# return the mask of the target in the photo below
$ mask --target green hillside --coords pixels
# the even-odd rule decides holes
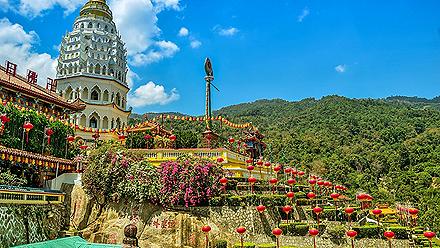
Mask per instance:
[[[290,102],[283,100],[263,100],[226,107],[215,112],[215,114],[225,116],[236,123],[251,122],[266,136],[265,140],[267,144],[266,159],[300,166],[306,170],[332,179],[336,182],[345,184],[355,191],[362,191],[373,193],[380,201],[410,203],[422,210],[420,220],[424,224],[438,229],[440,224],[440,112],[435,107],[436,101],[397,97],[379,100],[371,99],[352,99],[336,96],[328,96],[319,100],[307,99],[297,102]],[[201,140],[200,134],[204,127],[203,122],[190,122],[175,121],[165,124],[176,131],[178,147],[199,147]],[[240,131],[216,125],[218,132],[224,136],[238,135]]]
[[[217,114],[231,117],[236,121],[251,121],[265,134],[268,147],[266,155],[272,160],[293,164],[299,164],[314,173],[320,174],[350,186],[353,190],[370,192],[387,202],[408,202],[418,204],[424,214],[420,220],[433,227],[440,227],[440,192],[439,187],[440,163],[440,112],[430,108],[421,109],[410,102],[392,100],[350,99],[330,95],[319,100],[307,99],[297,102],[290,102],[282,100],[262,100],[250,103],[236,105],[220,109]]]

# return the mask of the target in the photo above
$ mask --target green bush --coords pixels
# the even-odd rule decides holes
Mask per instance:
[[[267,243],[265,244],[261,244],[257,245],[257,248],[276,248],[276,244],[271,244]]]
[[[327,228],[327,232],[330,237],[331,241],[337,244],[340,244],[346,240],[344,239],[346,230],[345,231],[345,226],[335,224],[333,225],[329,225]]]
[[[376,225],[365,225],[367,226],[354,227],[353,229],[358,232],[357,238],[373,238],[382,237],[383,235],[384,230],[380,227],[378,232],[378,226]]]
[[[227,248],[227,241],[225,240],[215,240],[213,243],[213,248]]]
[[[309,230],[309,226],[304,224],[300,224],[302,225],[296,225],[294,226],[293,233],[294,235],[303,236],[307,235]]]
[[[255,248],[256,246],[256,244],[249,242],[244,242],[243,245],[244,248]],[[239,243],[235,243],[237,244],[234,244],[233,248],[241,248],[241,244]]]
[[[390,227],[389,230],[394,232],[395,234],[395,238],[398,239],[408,239],[408,229],[406,227],[396,226],[394,227]]]

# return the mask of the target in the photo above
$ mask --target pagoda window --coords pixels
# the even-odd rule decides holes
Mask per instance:
[[[65,94],[65,98],[69,100],[69,99],[72,100],[72,95],[73,91],[71,87],[70,86],[66,89]]]
[[[126,101],[123,97],[122,102],[122,106],[121,106],[124,110],[125,108],[125,103]]]
[[[91,22],[89,22],[88,27],[88,28],[92,28],[93,27]]]
[[[91,116],[89,123],[90,121],[89,126],[89,127],[94,128],[98,128],[98,123],[97,119],[93,116],[92,118]]]
[[[97,26],[97,28],[100,28],[100,23],[98,23]]]
[[[85,127],[86,125],[86,118],[85,114],[82,114],[81,118],[80,116],[80,123],[79,121],[80,126],[81,126]]]
[[[100,74],[100,72],[101,68],[99,64],[97,64],[95,68],[95,72],[96,74]]]
[[[121,106],[121,98],[120,93],[117,93],[116,96],[116,104],[119,106]]]
[[[104,30],[107,31],[108,31],[108,27],[109,26],[105,25]]]
[[[111,129],[115,128],[114,127],[114,119],[112,119],[111,122]]]
[[[82,23],[80,27],[81,27],[82,30],[84,27],[84,23]]]
[[[108,118],[106,115],[104,118],[103,116],[102,123],[102,129],[108,129],[108,125],[109,123]]]
[[[105,90],[103,94],[103,101],[104,101],[108,102],[109,100],[109,94],[108,90]]]
[[[87,87],[85,88],[84,88],[82,92],[82,97],[80,98],[84,100],[88,100],[88,98],[89,92]]]
[[[116,128],[119,128],[117,129],[121,128],[121,123],[120,118],[117,118],[116,123]]]
[[[97,101],[101,100],[99,98],[100,92],[99,88],[95,86],[92,90],[91,95],[91,100]]]

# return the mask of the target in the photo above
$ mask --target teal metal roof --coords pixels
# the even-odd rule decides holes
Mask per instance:
[[[119,248],[123,247],[121,245],[101,244],[93,243],[89,243],[85,240],[83,238],[77,236],[62,238],[59,239],[42,242],[17,246],[14,248]]]

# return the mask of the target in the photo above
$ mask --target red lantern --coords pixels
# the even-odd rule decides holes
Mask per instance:
[[[170,140],[174,142],[176,139],[177,138],[176,135],[172,134],[169,138],[170,138]]]
[[[292,172],[290,172],[294,175],[297,175],[298,171],[296,169],[292,169]]]
[[[89,147],[86,145],[81,145],[79,148],[82,150],[85,150]]]
[[[324,181],[320,180],[318,181],[317,182],[318,186],[323,186],[324,185]]]
[[[10,122],[10,118],[9,117],[8,118],[6,114],[2,114],[1,116],[0,114],[0,121],[4,124]]]
[[[299,171],[298,174],[300,177],[304,176],[305,174],[305,172],[303,171]]]
[[[278,238],[281,234],[282,236],[282,230],[280,228],[276,228],[272,230],[272,234]]]
[[[316,183],[316,180],[314,179],[310,179],[309,181],[309,185],[310,183],[313,187]]]
[[[308,192],[310,193],[307,193],[307,198],[312,199],[314,199],[316,196],[316,194],[312,192]]]
[[[232,144],[233,143],[235,142],[235,139],[231,137],[228,139],[228,142]]]
[[[287,174],[291,173],[292,169],[289,167],[288,167],[283,171]]]
[[[385,231],[384,234],[385,237],[389,240],[393,239],[395,235],[394,232],[390,231]]]
[[[249,164],[253,162],[253,159],[247,159],[246,162],[247,163]]]
[[[349,215],[352,215],[350,214],[354,213],[355,209],[351,207],[347,207],[346,209],[345,207],[345,213]]]
[[[333,200],[337,200],[340,196],[340,194],[338,193],[332,193],[330,196]]]
[[[217,160],[218,163],[223,163],[224,161],[225,160],[221,157],[217,158]]]
[[[237,229],[236,227],[236,232],[240,234],[241,235],[245,233],[246,232],[246,228],[244,227],[238,227]]]
[[[284,213],[288,214],[290,214],[288,213],[292,211],[292,207],[289,205],[287,205],[283,207],[282,210]]]
[[[286,197],[290,199],[294,198],[294,192],[288,192],[287,194],[286,192]]]
[[[24,123],[23,127],[26,133],[26,141],[28,144],[28,135],[30,130],[33,129],[34,125],[33,127],[33,124],[27,121],[27,122]]]
[[[146,140],[149,140],[153,137],[151,135],[147,134],[144,136],[145,141]]]
[[[409,207],[408,212],[411,216],[416,216],[418,214],[419,210],[415,208],[410,208]]]
[[[249,183],[253,184],[257,182],[257,179],[253,177],[249,177],[248,180]]]
[[[263,161],[261,160],[259,160],[255,163],[259,166],[262,166],[263,165]]]
[[[289,178],[287,181],[288,184],[291,185],[295,184],[296,182],[296,180],[292,178]]]
[[[75,137],[73,136],[69,136],[66,138],[69,143],[73,142],[75,139]]]
[[[227,184],[228,180],[226,177],[224,177],[220,179],[219,182],[223,185],[225,186]]]
[[[263,213],[266,209],[267,208],[263,205],[260,205],[256,207],[257,211],[261,213]]]
[[[313,228],[309,230],[309,234],[313,237],[317,236],[319,233],[319,231],[317,229]]]
[[[425,237],[429,240],[433,239],[436,235],[434,232],[430,231],[425,231],[424,233],[424,237]]]
[[[247,167],[248,172],[249,171],[253,171],[255,167],[251,165],[250,165],[248,166]]]
[[[51,135],[53,135],[54,131],[52,129],[48,128],[46,131],[46,134],[48,138],[48,145],[50,145],[51,139]]]
[[[321,207],[317,206],[318,207],[313,208],[313,212],[318,215],[319,214],[321,214],[323,210]]]
[[[357,236],[357,232],[353,230],[350,230],[346,232],[347,236],[351,238],[355,238]]]
[[[281,166],[279,165],[278,165],[274,167],[274,171],[277,173],[281,170]]]
[[[208,233],[211,231],[211,227],[207,225],[206,225],[204,226],[203,226],[201,230],[205,233],[207,234]]]
[[[271,178],[269,181],[269,183],[273,185],[277,183],[278,181],[278,179],[276,178]]]
[[[372,212],[374,215],[379,216],[381,213],[382,215],[382,210],[377,208],[375,209],[373,209]]]
[[[265,162],[265,164],[263,164],[267,167],[270,167],[271,165],[271,163],[269,162]]]

